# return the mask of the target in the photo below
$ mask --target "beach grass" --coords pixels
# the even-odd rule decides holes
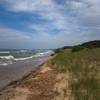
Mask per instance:
[[[88,49],[86,48],[79,51],[73,52],[72,51],[71,49],[60,50],[62,51],[56,53],[56,57],[52,60],[52,64],[57,66],[58,71],[62,72],[63,73],[70,73],[70,75],[71,75],[69,80],[70,88],[72,92],[72,94],[74,98],[74,100],[100,100],[100,48]]]

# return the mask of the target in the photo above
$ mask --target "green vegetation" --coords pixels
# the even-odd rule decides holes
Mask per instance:
[[[53,52],[57,53],[61,52],[61,51],[60,47],[59,49],[57,49]]]
[[[84,49],[85,47],[81,45],[77,45],[79,46],[73,46],[72,48],[72,52],[76,52]]]
[[[58,70],[61,72],[66,73],[70,73],[70,78],[69,85],[70,83],[70,88],[74,97],[74,100],[100,100],[100,49],[98,48],[91,49],[85,48],[83,50],[83,47],[78,46],[71,49],[67,49],[61,50],[58,52],[56,52],[56,57],[52,60],[52,64],[56,65]],[[77,52],[71,52],[73,51],[79,51]]]
[[[65,46],[61,48],[56,49],[55,52],[56,53],[58,53],[66,49],[71,49],[73,53],[74,52],[77,52],[82,50],[86,48],[90,49],[95,48],[100,48],[100,40],[94,40],[96,41],[92,41],[84,43],[79,45],[73,46]]]
[[[90,41],[82,44],[82,46],[89,48],[100,48],[100,40],[96,40],[94,41]]]

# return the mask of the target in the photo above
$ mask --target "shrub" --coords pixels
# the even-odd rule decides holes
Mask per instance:
[[[84,49],[84,47],[80,45],[72,47],[72,52],[76,52]]]
[[[61,49],[57,49],[53,52],[58,53],[62,52],[61,51]]]

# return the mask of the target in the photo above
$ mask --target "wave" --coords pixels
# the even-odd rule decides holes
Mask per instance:
[[[7,56],[0,56],[0,59],[5,59],[10,60],[8,59],[13,59],[15,58],[11,55]]]
[[[4,53],[5,54],[9,54],[11,52],[9,51],[0,51],[0,54]]]
[[[26,60],[31,59],[35,57],[40,57],[44,56],[49,55],[54,52],[50,51],[47,51],[45,52],[41,52],[37,53],[34,55],[28,57],[20,58],[16,58],[12,55],[4,56],[0,56],[0,65],[7,66],[9,64],[13,64],[13,62]]]
[[[24,60],[30,59],[34,57],[39,57],[44,56],[53,52],[49,51],[47,52],[38,53],[32,56],[23,58],[14,58],[15,61]]]
[[[34,57],[32,56],[28,57],[22,58],[14,58],[15,61],[24,60],[30,59]]]
[[[16,60],[23,60],[30,59],[34,57],[44,56],[50,54],[54,52],[51,51],[46,51],[48,52],[43,52],[37,53],[34,55],[28,57],[20,58],[16,58],[12,55],[4,56],[0,56],[0,59],[4,59],[11,60],[9,59]]]
[[[9,63],[0,63],[0,65],[5,66],[9,65],[7,64]]]

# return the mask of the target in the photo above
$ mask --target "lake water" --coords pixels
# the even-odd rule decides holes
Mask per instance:
[[[1,51],[0,56],[1,57],[0,62],[1,60],[0,67],[0,89],[1,89],[10,83],[10,82],[21,79],[24,76],[30,73],[31,71],[36,70],[36,68],[40,66],[42,64],[47,60],[51,57],[50,56],[53,52],[49,50],[50,51],[45,50],[47,51],[29,51],[27,52],[23,50],[24,51],[18,52],[21,54],[19,55],[17,50],[15,53],[14,53],[7,51]]]

